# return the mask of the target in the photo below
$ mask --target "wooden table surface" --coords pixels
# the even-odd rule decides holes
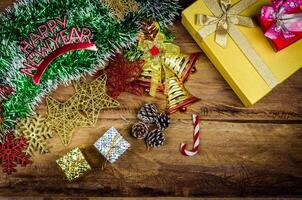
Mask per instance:
[[[50,140],[51,153],[44,155],[35,154],[33,159],[34,163],[27,168],[18,168],[18,172],[10,176],[0,173],[0,196],[47,196],[51,195],[80,197],[95,196],[123,196],[127,197],[140,196],[190,196],[214,197],[229,196],[235,197],[244,196],[271,196],[278,197],[302,195],[302,93],[302,74],[301,70],[275,89],[266,97],[254,106],[245,109],[235,94],[201,50],[178,21],[172,29],[177,36],[175,43],[181,46],[184,53],[201,53],[197,66],[198,72],[191,75],[186,85],[190,92],[202,100],[191,106],[186,113],[172,114],[172,123],[166,134],[167,144],[159,149],[147,150],[143,141],[133,139],[128,132],[131,124],[121,119],[121,115],[133,123],[136,119],[135,115],[138,109],[143,103],[150,102],[156,103],[163,111],[165,107],[165,97],[138,97],[125,93],[118,99],[122,105],[119,109],[106,111],[101,113],[96,127],[76,130],[71,144],[67,149],[63,146],[57,136]],[[92,145],[106,130],[112,126],[116,127],[126,138],[131,144],[131,150],[124,154],[115,164],[109,165],[102,171],[102,160]],[[73,147],[81,147],[93,167],[93,171],[76,182],[68,183],[54,161],[66,153]],[[201,120],[201,152],[193,158],[188,158],[181,155],[178,149],[181,142],[192,143],[192,133],[191,116],[192,112],[200,114]],[[65,100],[73,94],[73,87],[61,87],[52,95],[60,100]],[[2,11],[6,6],[11,4],[13,0],[0,0],[0,7]],[[38,108],[39,112],[46,112],[45,104]]]

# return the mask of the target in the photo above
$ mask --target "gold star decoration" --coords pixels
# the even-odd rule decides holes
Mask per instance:
[[[47,140],[51,138],[53,135],[52,131],[50,129],[46,124],[46,117],[45,117],[41,115],[35,115],[34,117],[22,119],[19,123],[18,122],[16,132],[18,136],[22,136],[26,138],[28,143],[27,149],[25,151],[26,154],[32,156],[35,151],[37,151],[41,154],[49,153],[49,149],[47,145]]]
[[[77,95],[75,95],[66,101],[67,102],[62,103],[49,96],[46,100],[47,101],[48,111],[47,125],[55,132],[58,134],[63,144],[66,146],[70,144],[73,133],[76,128],[81,127],[88,127],[89,125],[89,120],[82,115],[82,114],[78,112],[78,104],[79,100]]]
[[[102,1],[108,8],[111,13],[114,17],[115,19],[119,21],[123,19],[127,13],[132,12],[138,11],[139,7],[139,4],[134,0],[102,0]]]
[[[89,81],[81,80],[75,85],[76,91],[77,89],[77,95],[79,100],[79,110],[84,113],[84,114],[88,119],[90,121],[90,125],[95,125],[96,122],[100,111],[104,109],[115,108],[119,106],[119,102],[110,97],[106,92],[106,83],[107,79],[106,75],[104,75],[93,81]]]
[[[104,109],[115,108],[121,105],[115,100],[106,94],[106,81],[107,79],[105,75],[104,75],[93,81],[89,81],[81,80],[75,84],[75,89],[76,91],[74,95],[64,103],[58,101],[51,97],[47,97],[48,115],[47,120],[47,124],[52,130],[58,134],[63,144],[67,146],[70,144],[74,130],[80,127],[89,127],[94,126],[97,120],[100,111]]]

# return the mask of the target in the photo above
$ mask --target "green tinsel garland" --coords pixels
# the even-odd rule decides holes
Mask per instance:
[[[86,74],[91,74],[101,67],[103,67],[110,56],[124,47],[128,47],[135,42],[136,36],[140,28],[140,22],[145,18],[157,20],[164,27],[170,24],[177,14],[179,8],[177,0],[136,0],[140,5],[139,11],[134,13],[128,13],[122,21],[116,21],[106,7],[102,5],[101,0],[21,0],[0,16],[0,86],[10,86],[15,90],[13,94],[5,97],[2,103],[2,108],[4,120],[0,127],[3,130],[13,129],[17,121],[22,118],[27,117],[34,112],[34,108],[41,102],[44,97],[57,88],[58,84],[62,83],[66,85]],[[74,26],[79,27],[88,26],[93,32],[94,36],[92,40],[99,47],[97,52],[81,50],[67,53],[53,61],[44,74],[39,85],[34,85],[31,78],[19,72],[22,67],[22,61],[25,59],[23,54],[18,47],[18,43],[23,39],[27,39],[29,33],[33,31],[36,26],[56,17],[61,17],[67,13],[68,18],[68,27]]]

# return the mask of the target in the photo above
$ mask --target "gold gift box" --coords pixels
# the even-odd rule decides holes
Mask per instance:
[[[196,24],[196,15],[199,14],[213,15],[206,5],[203,0],[198,0],[182,12],[182,23],[194,39],[209,58],[242,101],[245,106],[253,105],[272,90],[258,73],[253,65],[249,61],[245,55],[228,34],[227,38],[227,47],[224,49],[215,42],[215,33],[213,33],[204,39],[198,38],[198,31],[203,27]],[[302,39],[279,52],[275,52],[267,39],[264,35],[260,27],[251,28],[235,25],[246,38],[252,47],[272,72],[279,84],[285,80],[299,69],[302,65],[302,61],[301,57],[302,53]],[[269,1],[259,0],[257,3],[251,6],[239,15],[254,17],[260,14],[261,6],[269,3]],[[238,0],[233,0],[232,3],[238,2]]]

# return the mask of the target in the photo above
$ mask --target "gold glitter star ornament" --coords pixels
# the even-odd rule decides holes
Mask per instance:
[[[104,109],[106,109],[115,108],[120,106],[119,102],[110,97],[106,92],[106,83],[107,79],[106,75],[103,75],[93,81],[90,81],[80,80],[75,86],[77,92],[76,94],[78,101],[78,108],[88,119],[90,123],[90,125],[95,125],[96,122],[100,111]]]
[[[101,0],[102,3],[107,6],[110,12],[116,20],[120,21],[121,20],[129,13],[138,11],[139,7],[139,4],[134,0]]]
[[[69,181],[72,181],[80,177],[86,173],[91,170],[91,166],[89,164],[86,160],[84,156],[79,148],[74,148],[68,153],[57,160],[56,161],[56,162],[63,171]]]
[[[77,128],[90,127],[95,125],[98,118],[99,112],[104,109],[115,108],[119,106],[119,102],[110,97],[106,92],[106,85],[107,77],[104,75],[92,81],[87,81],[82,79],[75,84],[75,88],[76,92],[70,99],[65,102],[60,102],[51,97],[47,97],[48,114],[47,123],[50,128],[60,136],[62,142],[66,147],[70,144],[74,130]]]
[[[66,146],[70,144],[73,133],[76,128],[81,127],[88,127],[90,123],[88,119],[83,116],[79,111],[78,113],[78,104],[79,100],[77,95],[73,95],[70,99],[63,103],[60,102],[49,96],[46,100],[47,101],[48,111],[47,125],[55,132],[58,134],[63,144]]]

